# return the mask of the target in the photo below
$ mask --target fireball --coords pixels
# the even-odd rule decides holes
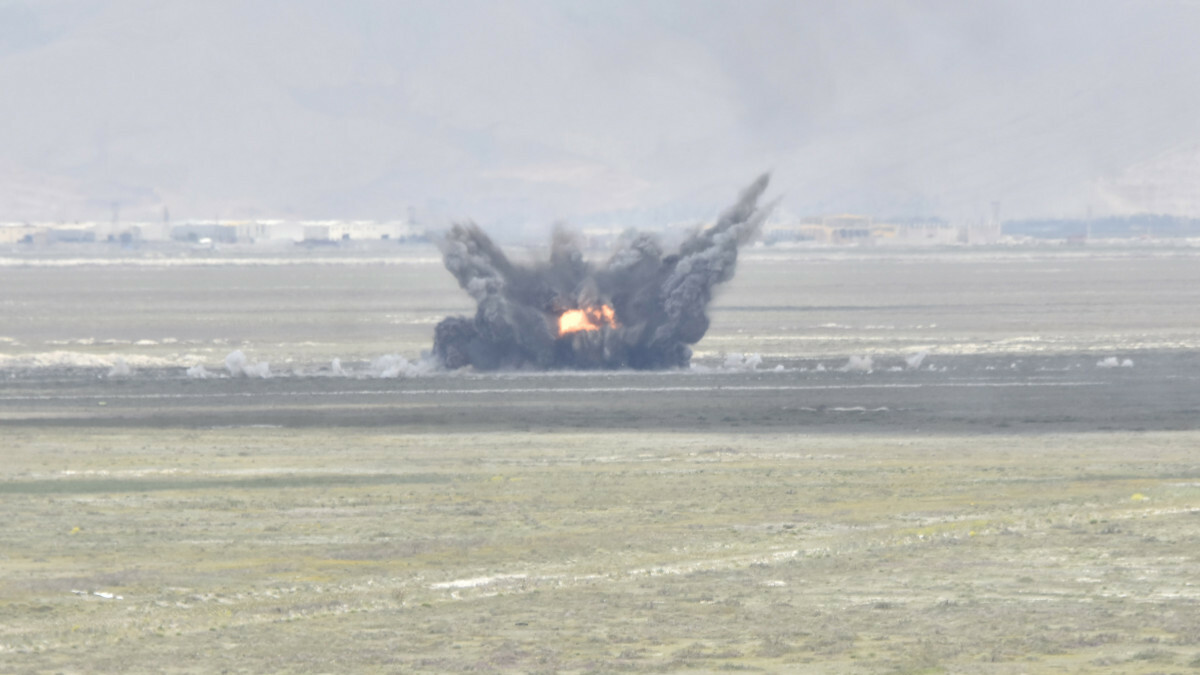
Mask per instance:
[[[559,316],[558,324],[560,336],[582,331],[596,331],[604,327],[610,327],[614,328],[618,326],[615,317],[615,312],[611,306],[603,305],[599,307],[568,310]]]

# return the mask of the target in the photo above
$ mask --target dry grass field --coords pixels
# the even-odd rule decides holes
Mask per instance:
[[[1200,461],[1193,432],[912,437],[674,432],[409,434],[394,430],[238,428],[194,430],[83,430],[6,432],[0,511],[2,529],[0,659],[4,672],[449,672],[753,671],[1022,673],[1031,672],[1190,672],[1200,664],[1200,570],[1194,545],[1200,535]]]

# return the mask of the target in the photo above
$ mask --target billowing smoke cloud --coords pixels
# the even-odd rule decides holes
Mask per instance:
[[[549,261],[526,266],[514,264],[476,224],[455,225],[441,244],[445,266],[478,304],[475,317],[446,317],[435,329],[434,354],[445,367],[455,369],[469,365],[481,370],[512,369],[658,369],[684,367],[690,363],[693,345],[703,337],[710,325],[706,310],[716,286],[734,277],[738,248],[756,234],[775,204],[757,205],[770,180],[766,173],[751,184],[713,226],[695,233],[684,241],[677,252],[664,254],[662,243],[651,233],[633,233],[623,237],[616,252],[600,266],[585,260],[573,235],[561,229],[554,232]],[[576,319],[573,325],[559,326],[563,316]]]

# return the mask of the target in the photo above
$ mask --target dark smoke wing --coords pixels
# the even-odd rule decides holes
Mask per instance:
[[[572,234],[556,228],[549,261],[532,266],[516,266],[476,224],[454,225],[441,244],[445,266],[477,303],[476,317],[447,317],[435,330],[434,353],[444,367],[454,369],[470,365],[479,370],[576,368],[581,369],[657,369],[687,367],[691,358],[691,347],[705,335],[710,323],[706,311],[716,286],[734,277],[739,247],[755,236],[777,202],[758,207],[758,201],[766,189],[770,178],[765,173],[744,190],[735,204],[722,213],[716,224],[689,237],[675,254],[664,256],[661,242],[652,234],[638,232],[622,238],[616,251],[601,268],[584,259]],[[615,309],[616,324],[558,335],[558,317],[569,309],[596,309],[605,304]]]

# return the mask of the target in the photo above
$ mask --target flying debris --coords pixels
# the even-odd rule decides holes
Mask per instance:
[[[441,321],[435,329],[434,354],[444,368],[455,369],[471,366],[478,370],[517,369],[661,369],[687,367],[693,354],[690,346],[702,339],[710,324],[706,312],[715,286],[733,278],[739,246],[753,238],[778,201],[757,205],[770,180],[766,173],[753,182],[711,227],[696,232],[684,241],[678,251],[665,254],[660,240],[651,233],[631,233],[623,237],[616,252],[600,266],[584,259],[574,235],[559,228],[553,235],[549,260],[526,266],[516,264],[474,223],[454,225],[441,243],[445,266],[478,304],[475,317],[451,316]]]

